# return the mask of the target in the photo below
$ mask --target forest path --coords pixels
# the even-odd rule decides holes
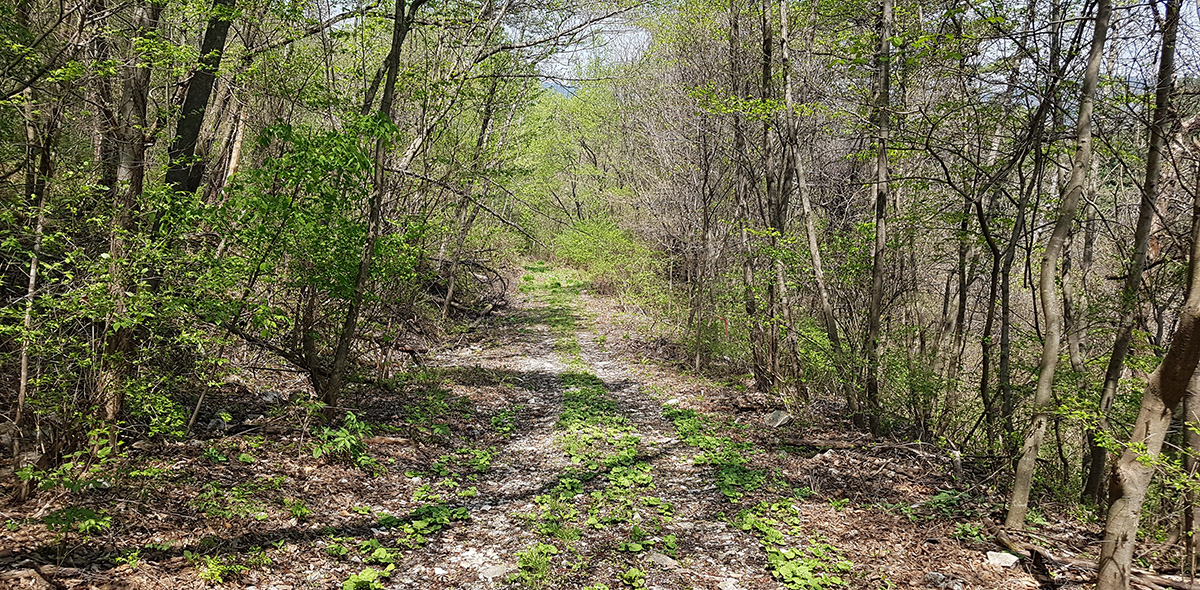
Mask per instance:
[[[512,304],[418,367],[388,367],[377,386],[361,388],[344,400],[357,419],[308,429],[309,406],[279,399],[307,399],[307,382],[277,371],[243,371],[244,381],[210,403],[199,424],[216,424],[188,440],[135,445],[119,462],[125,476],[70,497],[70,504],[110,518],[99,532],[80,538],[61,535],[42,517],[68,508],[66,495],[21,505],[1,515],[9,525],[0,531],[0,587],[177,589],[239,587],[261,590],[518,589],[749,590],[867,588],[1037,588],[1037,583],[1021,569],[990,566],[979,525],[998,505],[986,489],[953,480],[947,456],[927,444],[873,441],[847,427],[830,401],[813,400],[795,423],[776,429],[762,424],[773,400],[748,391],[738,376],[723,381],[679,371],[651,319],[619,297],[599,295],[578,274],[539,263],[526,266]],[[363,437],[354,424],[370,430],[358,452],[314,457],[314,446]],[[240,409],[225,428],[224,408]]]
[[[660,345],[639,313],[626,313],[616,299],[588,294],[590,286],[569,271],[539,264],[526,267],[514,308],[498,321],[519,327],[525,338],[489,338],[490,345],[475,344],[439,358],[438,363],[515,376],[516,400],[526,398],[512,439],[497,450],[491,472],[480,478],[480,497],[470,504],[472,518],[446,538],[412,554],[405,567],[438,575],[412,587],[734,589],[927,587],[932,588],[1034,588],[1037,584],[1021,570],[1002,570],[987,563],[984,543],[974,542],[955,520],[975,520],[980,510],[970,495],[953,490],[945,466],[917,447],[875,445],[856,433],[807,425],[772,429],[762,425],[763,401],[733,386],[682,373],[645,355]]]
[[[466,504],[472,519],[455,527],[452,535],[413,554],[402,583],[422,574],[435,574],[422,583],[467,588],[488,585],[519,587],[608,587],[691,588],[777,588],[755,538],[718,517],[729,506],[706,470],[693,464],[694,451],[680,440],[675,424],[664,416],[664,393],[645,385],[626,360],[607,350],[578,303],[584,284],[562,272],[535,265],[515,306],[499,323],[517,332],[446,353],[432,361],[441,367],[463,373],[482,373],[509,385],[509,407],[519,408],[511,437],[496,449],[490,469],[476,482],[480,495]],[[542,565],[535,555],[549,546],[555,547]]]

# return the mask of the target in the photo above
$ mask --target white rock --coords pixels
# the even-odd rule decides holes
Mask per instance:
[[[505,565],[494,565],[483,568],[479,573],[479,577],[484,580],[489,581],[499,578],[503,578],[507,574],[515,569],[511,566]]]
[[[1017,556],[1010,553],[989,551],[987,554],[988,561],[993,565],[1003,568],[1013,567],[1020,560]]]
[[[724,578],[718,585],[718,590],[740,590],[735,580],[731,578]]]
[[[791,414],[783,410],[777,410],[764,417],[763,421],[768,427],[777,428],[786,425],[792,422],[794,418]]]
[[[442,576],[448,574],[447,570],[443,569],[439,567],[434,567],[433,571],[435,575]]]
[[[679,566],[678,562],[674,559],[662,553],[654,552],[649,555],[648,559],[652,562],[670,569],[677,569]]]

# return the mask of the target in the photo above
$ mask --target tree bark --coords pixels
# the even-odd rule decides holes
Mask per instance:
[[[176,191],[191,193],[199,187],[203,171],[202,163],[194,161],[197,141],[204,122],[205,114],[220,65],[232,16],[235,0],[213,0],[212,11],[201,45],[199,62],[188,84],[175,135],[168,149],[169,165],[165,181]]]
[[[1090,166],[1092,151],[1092,134],[1091,123],[1095,94],[1111,12],[1111,0],[1098,0],[1091,46],[1083,80],[1076,132],[1076,148],[1072,163],[1070,179],[1064,190],[1057,220],[1043,256],[1039,280],[1039,293],[1046,326],[1046,331],[1034,400],[1034,415],[1028,428],[1017,465],[1006,522],[1007,527],[1015,529],[1023,528],[1037,460],[1041,444],[1048,426],[1054,376],[1059,354],[1062,328],[1061,302],[1057,294],[1055,285],[1062,248],[1072,224],[1085,186],[1086,174]]]
[[[1195,288],[1200,267],[1200,241],[1193,240],[1190,253],[1187,297],[1182,307],[1176,332],[1161,364],[1148,378],[1137,420],[1127,443],[1113,467],[1109,485],[1109,506],[1099,564],[1097,590],[1123,590],[1129,586],[1131,567],[1143,501],[1154,472],[1154,461],[1158,458],[1175,409],[1186,395],[1200,359],[1200,289]],[[1161,168],[1161,152],[1167,129],[1167,117],[1174,65],[1175,44],[1182,0],[1168,0],[1156,93],[1155,111],[1147,160],[1147,177],[1143,187],[1142,208],[1155,201]],[[1200,221],[1200,193],[1197,193],[1193,204],[1193,229]]]
[[[1134,235],[1134,251],[1118,300],[1120,314],[1112,352],[1107,365],[1098,410],[1097,433],[1089,433],[1089,448],[1092,459],[1083,495],[1099,503],[1108,452],[1101,444],[1109,430],[1108,420],[1124,368],[1124,363],[1131,341],[1136,317],[1138,293],[1147,256],[1150,235],[1156,210],[1162,155],[1170,124],[1169,104],[1174,70],[1174,57],[1181,0],[1167,0],[1167,18],[1165,22],[1155,96],[1155,102],[1146,162],[1146,177],[1142,187],[1139,212]]]
[[[874,203],[875,236],[866,348],[867,352],[866,409],[869,430],[874,434],[879,434],[881,413],[879,385],[880,345],[880,334],[883,296],[883,276],[885,271],[887,238],[886,229],[886,216],[889,196],[888,145],[890,138],[890,56],[893,13],[893,0],[881,0],[881,15],[878,52],[876,59],[877,73],[875,107],[877,152],[875,162],[875,179],[871,191]]]

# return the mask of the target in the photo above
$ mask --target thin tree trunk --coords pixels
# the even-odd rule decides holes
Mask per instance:
[[[169,166],[165,181],[177,191],[193,193],[199,186],[204,167],[194,160],[197,142],[204,122],[205,114],[220,65],[232,16],[235,0],[213,0],[212,11],[201,45],[199,62],[189,81],[175,135],[168,149]]]
[[[1092,460],[1083,495],[1099,503],[1108,452],[1101,445],[1101,441],[1109,430],[1108,419],[1117,391],[1131,340],[1136,317],[1138,293],[1145,264],[1151,231],[1155,215],[1163,148],[1170,123],[1169,103],[1174,69],[1175,38],[1181,0],[1167,0],[1167,23],[1164,29],[1154,107],[1146,164],[1146,179],[1141,192],[1141,199],[1134,237],[1134,252],[1118,301],[1120,313],[1113,348],[1106,370],[1098,411],[1098,433],[1089,436],[1089,448]]]
[[[1000,350],[998,372],[998,390],[1001,406],[1001,415],[1003,422],[1003,432],[1006,439],[1013,431],[1013,415],[1015,407],[1015,399],[1011,382],[1011,315],[1012,311],[1011,298],[1011,270],[1015,257],[1017,242],[1025,224],[1024,215],[1028,200],[1028,191],[1023,191],[1017,206],[1017,214],[1003,257],[1000,270]]]
[[[1000,269],[1002,262],[1001,254],[992,246],[992,261],[989,279],[988,304],[985,321],[980,343],[981,347],[981,372],[979,385],[980,395],[983,406],[983,417],[987,434],[988,447],[994,447],[997,439],[997,432],[995,404],[995,397],[991,391],[991,370],[992,344],[998,295],[1001,282],[1000,277]]]
[[[764,180],[767,203],[767,223],[774,231],[769,239],[772,249],[776,248],[786,229],[787,205],[786,195],[781,184],[786,184],[788,159],[779,157],[771,144],[772,126],[770,118],[763,118],[761,146],[764,160]],[[775,280],[767,280],[767,289],[765,342],[766,366],[769,372],[768,382],[771,388],[779,387],[780,370],[779,319],[784,288],[781,269],[776,265]],[[760,3],[760,27],[762,54],[759,98],[764,102],[772,100],[773,91],[772,70],[774,40],[771,19],[771,3],[765,0]],[[786,171],[780,175],[781,168]]]
[[[236,113],[230,151],[229,161],[223,178],[218,193],[223,193],[232,178],[239,169],[242,152],[244,134],[246,122],[246,117],[245,106],[239,103],[235,108]]]
[[[890,56],[893,12],[893,0],[881,0],[881,15],[877,61],[875,112],[877,135],[877,151],[875,163],[876,178],[871,190],[874,203],[875,235],[867,337],[867,352],[866,407],[869,429],[874,434],[879,434],[881,413],[879,386],[880,344],[880,335],[883,295],[883,278],[886,260],[886,217],[889,193],[888,146],[890,139]]]
[[[1193,239],[1188,280],[1188,294],[1180,313],[1177,330],[1162,362],[1147,380],[1138,417],[1127,444],[1114,465],[1109,485],[1109,506],[1099,564],[1096,590],[1117,590],[1129,587],[1130,572],[1143,502],[1154,471],[1153,462],[1159,455],[1175,408],[1186,395],[1200,359],[1200,289],[1196,288],[1200,271],[1200,240]],[[1152,206],[1157,197],[1161,166],[1161,154],[1168,127],[1169,102],[1174,70],[1174,55],[1182,0],[1168,0],[1163,35],[1154,114],[1146,165],[1146,180],[1143,186],[1142,209]],[[1193,237],[1200,218],[1200,191],[1196,193],[1193,208]]]
[[[743,303],[746,316],[752,355],[752,365],[756,387],[760,391],[767,391],[770,387],[762,357],[760,330],[761,326],[757,320],[758,312],[754,284],[754,267],[749,234],[750,212],[747,193],[751,190],[752,183],[749,178],[748,164],[744,160],[746,156],[746,139],[742,118],[736,113],[731,113],[734,135],[732,150],[735,160],[735,191],[739,224],[739,241],[743,287]],[[738,65],[739,19],[740,4],[731,0],[729,6],[730,28],[729,40],[730,78],[736,95],[744,100],[748,93]]]
[[[1039,291],[1046,327],[1046,331],[1034,400],[1034,415],[1029,426],[1017,465],[1006,523],[1007,528],[1023,529],[1038,453],[1048,425],[1054,375],[1058,359],[1062,327],[1061,303],[1057,295],[1055,285],[1058,263],[1065,240],[1073,222],[1085,186],[1086,174],[1091,165],[1092,141],[1091,121],[1095,94],[1111,12],[1111,0],[1098,0],[1091,46],[1083,81],[1077,126],[1076,149],[1072,163],[1070,180],[1063,194],[1057,221],[1043,256],[1039,282]]]
[[[40,141],[37,149],[38,161],[35,171],[35,177],[28,198],[36,204],[37,213],[35,217],[32,251],[28,272],[29,276],[25,298],[25,307],[23,317],[23,333],[20,356],[20,369],[17,406],[14,423],[18,428],[22,425],[26,406],[29,383],[29,350],[30,334],[33,328],[33,309],[36,292],[45,224],[45,213],[48,184],[53,172],[53,148],[58,136],[58,113],[56,109],[52,109],[47,121],[47,129]]]
[[[387,138],[383,134],[376,140],[374,179],[369,202],[367,237],[363,247],[355,280],[355,288],[347,307],[346,316],[336,346],[332,371],[322,394],[322,401],[327,405],[326,418],[332,418],[345,380],[350,344],[356,334],[358,320],[370,275],[373,254],[382,229],[382,213],[386,171]],[[380,118],[391,124],[396,81],[398,76],[400,54],[412,20],[424,0],[413,0],[411,5],[407,5],[407,0],[396,0],[391,48],[386,61],[386,78],[378,112]]]
[[[118,110],[114,141],[117,153],[115,184],[111,188],[114,203],[113,228],[110,235],[108,292],[113,304],[107,322],[104,353],[96,380],[96,396],[110,430],[110,440],[114,445],[117,437],[116,421],[122,409],[126,382],[133,365],[134,345],[132,328],[127,317],[129,296],[136,288],[129,273],[132,237],[136,229],[138,201],[142,197],[146,170],[147,138],[144,130],[149,129],[147,113],[151,68],[136,57],[124,68],[125,80]],[[163,5],[143,1],[135,10],[138,39],[154,34]]]
[[[971,243],[968,235],[969,223],[972,202],[969,196],[964,196],[962,215],[959,228],[959,236],[957,254],[957,273],[958,283],[956,312],[954,322],[951,350],[947,351],[946,381],[956,387],[954,383],[957,379],[961,367],[964,344],[967,303],[969,285],[967,260],[971,249]]]
[[[474,180],[472,176],[465,188],[458,204],[457,230],[454,242],[454,250],[449,253],[449,267],[446,274],[447,290],[441,313],[442,320],[447,319],[456,289],[458,258],[479,209],[478,205],[472,206],[472,192],[474,188]],[[491,86],[482,112],[480,126],[472,160],[471,173],[477,173],[481,166],[481,159],[490,134],[495,95],[498,84],[497,78]]]

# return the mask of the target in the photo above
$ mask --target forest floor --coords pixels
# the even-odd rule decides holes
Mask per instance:
[[[509,308],[463,336],[459,344],[394,378],[394,387],[345,401],[371,431],[366,443],[364,468],[314,457],[302,406],[285,401],[304,384],[275,376],[269,385],[248,372],[200,423],[212,426],[188,441],[133,444],[121,459],[121,476],[77,492],[44,493],[29,502],[0,508],[0,587],[40,588],[537,588],[766,589],[789,588],[1038,588],[1023,562],[1007,569],[989,563],[987,551],[998,551],[980,524],[996,510],[996,500],[967,476],[956,480],[948,453],[926,444],[869,440],[843,422],[819,417],[839,409],[809,406],[792,423],[774,429],[763,424],[773,407],[741,386],[691,375],[660,359],[646,319],[611,297],[595,296],[572,272],[537,264],[527,266]],[[1069,545],[1087,545],[1077,526],[1041,531]],[[224,412],[219,404],[242,408],[253,401],[260,411]],[[333,431],[330,445],[355,440]]]

